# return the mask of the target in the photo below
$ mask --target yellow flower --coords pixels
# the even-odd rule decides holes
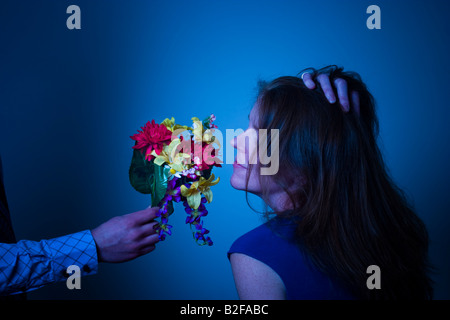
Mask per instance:
[[[160,154],[156,154],[155,150],[152,151],[151,155],[155,156],[154,163],[160,166],[166,163],[174,170],[180,172],[187,169],[187,163],[190,163],[190,155],[185,153],[177,152],[177,146],[181,143],[180,139],[174,139],[169,145],[165,145],[163,149]]]
[[[211,174],[209,178],[205,179],[204,177],[200,177],[198,181],[193,182],[189,189],[183,184],[180,189],[182,196],[186,197],[189,205],[193,209],[197,209],[201,202],[201,194],[203,194],[208,202],[211,203],[213,196],[213,194],[209,187],[216,185],[220,180],[219,176],[214,182],[214,174]]]
[[[201,121],[196,117],[194,117],[190,119],[194,122],[192,128],[193,129],[191,129],[194,135],[194,140],[197,142],[205,142],[209,144],[215,141],[215,138],[213,134],[213,130],[204,128]]]
[[[184,126],[176,124],[175,125],[175,120],[173,116],[171,119],[166,118],[161,124],[163,124],[166,128],[172,132],[179,129],[187,130],[191,130],[193,129],[187,126]]]

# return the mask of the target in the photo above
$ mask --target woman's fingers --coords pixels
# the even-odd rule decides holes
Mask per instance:
[[[323,91],[329,102],[333,104],[334,103],[336,102],[336,98],[329,79],[328,75],[324,74],[320,74],[317,76],[317,80],[318,80]]]
[[[348,112],[350,109],[348,93],[347,87],[347,83],[344,79],[338,78],[334,80],[334,84],[337,89],[338,98],[344,112]]]
[[[304,82],[305,86],[306,86],[310,89],[314,89],[315,87],[315,82],[314,82],[310,73],[305,72],[305,73],[302,74],[301,77]]]
[[[338,78],[333,81],[333,83],[336,88],[339,102],[344,112],[350,112],[350,102],[348,90],[348,86],[346,80]],[[328,76],[327,74],[320,74],[316,77],[328,101],[332,104],[336,102],[336,97]],[[360,112],[360,108],[359,95],[357,91],[352,91],[350,96],[353,109],[359,116]],[[309,89],[315,89],[315,83],[311,74],[306,72],[301,75],[301,77],[304,83]]]
[[[359,115],[360,115],[360,102],[359,95],[357,91],[352,91],[351,93],[352,105],[355,112]]]

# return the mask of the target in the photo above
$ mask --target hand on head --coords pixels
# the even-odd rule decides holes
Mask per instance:
[[[347,84],[346,80],[339,78],[333,79],[333,84],[336,89],[338,97],[339,103],[344,112],[350,112],[350,98],[352,103],[351,104],[355,110],[358,115],[360,113],[359,104],[359,96],[357,91],[352,91],[349,98]],[[333,105],[336,101],[336,96],[331,83],[328,75],[324,73],[320,73],[314,77],[317,81],[322,89],[328,101]],[[316,88],[316,84],[311,73],[307,72],[303,72],[301,76],[302,80],[307,88],[312,89]]]

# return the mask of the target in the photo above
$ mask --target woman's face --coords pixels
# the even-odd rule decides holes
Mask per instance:
[[[238,190],[246,190],[251,193],[261,196],[263,192],[260,182],[259,176],[260,172],[259,163],[259,159],[257,151],[258,145],[258,130],[256,125],[258,117],[258,107],[255,103],[249,115],[249,124],[247,129],[241,134],[230,141],[231,145],[238,151],[233,166],[233,173],[230,180],[231,186]],[[266,176],[264,188],[268,194],[269,199],[264,199],[270,207],[280,211],[292,208],[292,203],[287,194],[275,181],[276,176]],[[292,191],[303,186],[304,179],[299,176],[293,178],[289,188]],[[247,189],[246,188],[247,171],[249,164],[257,164],[250,173]]]
[[[247,129],[241,134],[230,141],[231,145],[238,151],[233,166],[233,173],[230,180],[232,187],[239,190],[246,190],[246,177],[249,163],[256,164],[258,160],[257,159],[258,130],[255,125],[258,114],[258,109],[255,103],[249,115],[249,124]],[[255,167],[251,172],[248,183],[247,191],[258,195],[262,192],[258,176],[259,170]]]

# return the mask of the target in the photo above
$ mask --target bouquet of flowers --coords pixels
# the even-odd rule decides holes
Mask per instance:
[[[206,202],[211,203],[213,196],[210,187],[216,185],[221,178],[216,179],[211,172],[213,167],[221,167],[221,162],[217,157],[217,152],[221,146],[214,135],[214,131],[217,126],[213,123],[216,117],[212,114],[201,122],[197,117],[192,118],[193,123],[192,127],[175,124],[175,118],[165,119],[162,123],[158,124],[153,120],[146,123],[137,133],[130,137],[135,143],[129,173],[130,183],[137,191],[146,194],[151,194],[151,205],[159,207],[158,215],[160,219],[157,230],[161,241],[172,234],[171,230],[172,226],[168,224],[168,218],[174,211],[173,202],[183,202],[185,210],[187,214],[186,223],[190,225],[196,243],[200,245],[213,245],[212,239],[207,235],[210,231],[204,228],[202,218],[206,216],[208,212],[205,206]]]

